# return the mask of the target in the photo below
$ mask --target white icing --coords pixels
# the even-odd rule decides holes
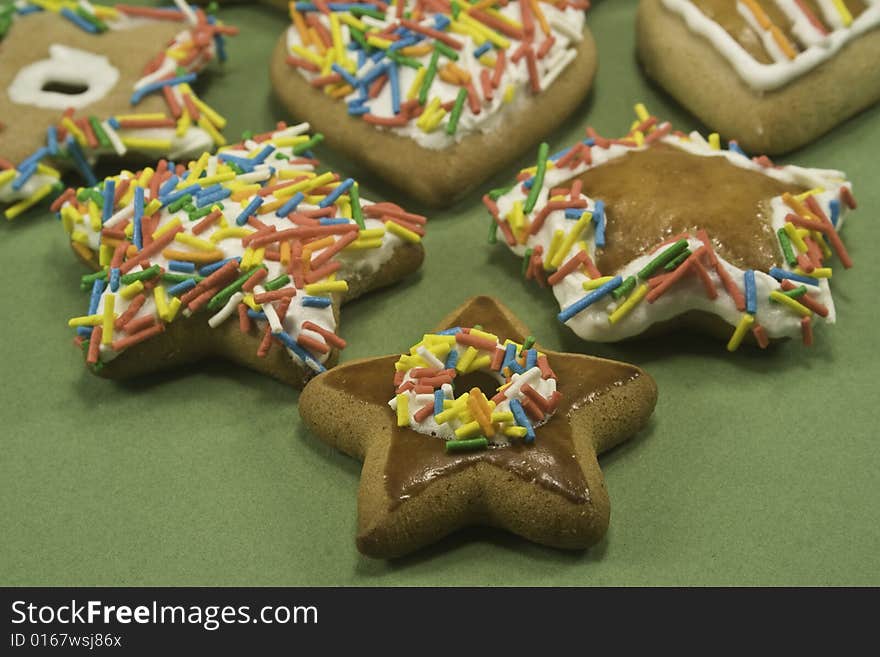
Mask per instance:
[[[414,120],[403,126],[386,127],[380,128],[412,139],[425,148],[444,149],[474,133],[487,133],[496,129],[511,112],[521,111],[529,99],[529,76],[525,56],[515,63],[510,58],[521,42],[511,39],[503,75],[491,101],[487,101],[483,96],[480,84],[480,70],[488,70],[472,55],[479,46],[470,35],[446,32],[463,44],[456,64],[469,73],[482,101],[480,114],[474,115],[465,103],[455,134],[450,136],[444,131],[449,119],[448,113],[435,131],[425,132],[417,126]],[[585,16],[584,11],[569,7],[562,10],[543,2],[541,8],[545,15],[556,41],[543,58],[536,60],[541,89],[549,87],[576,56],[575,45],[583,39]],[[386,83],[380,94],[365,103],[372,115],[384,118],[393,118],[391,85]],[[454,101],[461,87],[441,80],[438,74],[434,79],[429,98],[439,98],[442,104]],[[402,103],[406,101],[406,94],[418,74],[415,69],[400,65],[398,69]],[[498,10],[505,16],[520,23],[522,16],[519,2],[511,2]],[[386,21],[364,16],[361,20],[369,25],[382,29],[397,22],[392,8]],[[288,47],[303,45],[296,27],[289,27],[287,34]],[[360,79],[376,65],[368,60],[354,75]],[[505,88],[512,84],[516,90],[513,100],[506,104],[503,99]],[[351,41],[348,25],[341,25],[342,40],[346,45]],[[428,13],[419,23],[434,28],[434,13]],[[539,46],[545,37],[536,22],[535,47]],[[324,74],[297,69],[309,81]],[[427,67],[431,58],[430,54],[414,58]],[[355,91],[343,99],[348,103],[359,96],[359,91]],[[329,28],[329,20],[322,14],[317,14],[325,26]],[[411,7],[412,0],[406,0],[405,7]]]
[[[608,295],[568,320],[565,324],[583,339],[594,341],[615,341],[642,333],[651,325],[693,310],[708,312],[735,326],[742,315],[724,289],[720,278],[713,268],[706,268],[719,293],[716,299],[708,299],[697,276],[689,276],[674,285],[652,304],[643,300],[614,325],[607,318],[620,304]],[[830,216],[829,204],[842,186],[851,187],[841,171],[788,166],[767,168],[734,151],[712,149],[699,133],[693,132],[685,139],[674,136],[663,137],[663,143],[699,156],[724,158],[732,165],[759,173],[783,182],[811,189],[824,188],[824,192],[813,195],[821,208]],[[766,273],[755,271],[758,303],[755,318],[765,329],[770,338],[797,336],[801,332],[800,317],[787,308],[768,301],[769,292],[778,288],[778,282]],[[548,168],[533,216],[546,204],[550,191],[586,171],[638,149],[613,143],[607,149],[594,146],[591,151],[592,163],[589,167],[583,163],[573,168]],[[569,231],[575,223],[565,218],[564,210],[549,213],[542,228],[526,242],[509,248],[520,256],[529,248],[541,245],[547,254],[554,233],[559,230]],[[590,278],[579,270],[567,275],[552,288],[561,310],[587,294],[582,284]],[[810,295],[829,309],[826,323],[834,323],[836,317],[830,287],[826,279],[819,279],[819,287],[807,286]],[[501,219],[507,216],[516,201],[524,202],[527,195],[519,184],[496,201]],[[771,225],[774,232],[786,223],[785,218],[791,211],[779,198],[771,199]],[[632,261],[616,272],[600,272],[605,275],[634,276],[653,256],[646,254]],[[719,261],[742,292],[744,271],[718,256]],[[595,253],[592,221],[581,238],[586,241],[591,258]],[[846,208],[842,203],[836,229],[841,229]],[[593,199],[580,195],[587,203],[587,212],[596,208]],[[579,250],[576,245],[562,257],[564,262]],[[780,252],[778,268],[790,271]],[[700,241],[692,238],[689,242],[691,248],[703,246]],[[496,233],[503,242],[503,236],[497,228]]]
[[[880,3],[871,3],[848,27],[844,27],[830,0],[818,0],[825,18],[834,29],[822,38],[808,37],[804,39],[805,50],[799,52],[794,59],[778,58],[778,47],[775,43],[759,30],[763,42],[776,61],[771,64],[765,64],[757,61],[732,37],[717,23],[706,16],[689,0],[661,0],[665,7],[682,17],[690,30],[708,40],[733,67],[746,84],[756,91],[770,91],[781,87],[803,75],[834,56],[847,44],[880,25]]]
[[[340,253],[335,257],[343,264],[337,273],[337,279],[346,280],[358,275],[366,275],[377,270],[393,256],[395,249],[402,245],[402,240],[387,230],[383,235],[381,247]],[[303,305],[303,298],[309,295],[303,290],[298,290],[284,316],[271,318],[272,323],[279,322],[275,329],[281,328],[295,340],[303,331],[302,322],[310,321],[325,329],[335,332],[336,324],[332,305],[322,308]],[[275,171],[292,170],[307,172],[315,170],[309,163],[291,163],[286,159],[274,159],[275,153],[284,153],[290,158],[294,158],[290,147],[280,147],[263,164],[255,166],[255,172],[268,173],[271,166]],[[157,230],[178,218],[189,235],[197,222],[191,222],[183,209],[173,213],[166,207],[161,210]],[[84,224],[75,224],[74,230],[84,233],[87,247],[97,254],[101,240],[101,231],[93,229],[87,216]],[[215,247],[224,251],[224,258],[241,257],[245,251],[241,238],[228,237],[218,242]],[[224,216],[229,226],[235,226],[235,219],[242,211],[250,199],[237,202],[228,197],[222,200]],[[111,228],[132,218],[134,208],[132,201],[111,216],[100,228]],[[237,304],[230,301],[224,308],[213,313],[209,322],[213,327],[225,321],[233,321]],[[257,216],[263,223],[284,230],[297,227],[286,218],[279,218],[274,211]],[[247,140],[240,149],[224,149],[221,153],[241,157],[248,157],[266,145]],[[147,299],[133,319],[157,316],[153,294],[147,294]],[[267,259],[263,261],[268,271],[266,281],[287,273],[286,267],[279,262]],[[274,137],[301,135],[308,130],[308,124],[301,124],[275,133]],[[116,292],[114,310],[117,315],[123,313],[131,303]],[[158,265],[170,272],[168,259],[160,252],[149,259],[151,265]],[[101,345],[100,357],[103,362],[111,361],[119,355],[107,345]],[[216,223],[196,236],[208,241],[221,227]],[[218,156],[210,156],[206,172],[217,171]],[[380,220],[365,219],[366,229],[385,226]],[[97,313],[102,313],[105,296],[111,293],[109,286],[103,292]],[[245,182],[254,178],[250,173],[236,177],[235,182]],[[297,210],[317,209],[318,206],[302,202]],[[327,360],[329,354],[312,354],[321,364]],[[119,179],[136,177],[130,171],[120,173]],[[261,319],[253,319],[261,331],[267,322]],[[309,331],[307,335],[320,341],[325,341],[319,334]],[[171,248],[193,250],[189,247],[173,242]],[[294,361],[302,362],[294,352],[284,346]],[[125,337],[126,333],[116,330],[113,339]],[[267,319],[270,312],[274,314],[271,304],[265,304]],[[149,190],[145,190],[145,205],[150,203]],[[190,312],[182,308],[177,321]],[[325,249],[313,251],[313,258],[318,257]],[[362,206],[370,205],[369,201],[361,197]],[[137,266],[131,272],[143,271],[143,267]],[[275,198],[271,195],[266,197],[266,204]],[[166,283],[166,289],[174,284]]]

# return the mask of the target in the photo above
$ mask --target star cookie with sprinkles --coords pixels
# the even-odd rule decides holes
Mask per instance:
[[[727,137],[737,139],[747,151],[774,154],[790,151],[818,138],[838,124],[880,100],[880,0],[641,0],[637,20],[638,53],[645,72],[709,127]]]
[[[624,139],[607,139],[588,127],[587,138],[552,156],[542,144],[537,165],[521,172],[514,187],[496,190],[483,197],[490,214],[490,241],[503,240],[513,252],[524,257],[524,276],[552,289],[561,309],[558,318],[584,340],[613,341],[686,324],[726,336],[728,350],[735,351],[746,337],[765,348],[770,340],[801,336],[807,346],[813,342],[813,321],[835,322],[836,315],[829,283],[833,255],[847,269],[853,263],[838,233],[846,211],[856,207],[850,184],[840,171],[775,165],[765,156],[750,158],[732,141],[723,149],[718,135],[682,134],[636,105],[637,119]]]
[[[295,116],[303,118],[328,135],[331,145],[419,200],[434,205],[447,205],[478,185],[553,130],[579,105],[589,91],[596,68],[595,44],[584,22],[588,0],[404,0],[337,3],[315,0],[290,3],[291,26],[280,39],[271,63],[272,86],[284,106]]]
[[[0,131],[0,204],[9,206],[4,215],[11,220],[63,188],[60,169],[76,169],[88,185],[97,183],[90,164],[106,155],[144,162],[164,157],[188,159],[222,144],[225,119],[199,98],[191,86],[201,70],[215,59],[225,60],[224,37],[238,32],[200,9],[193,9],[180,0],[177,8],[156,8],[125,5],[104,5],[66,0],[45,0],[38,2],[17,2],[0,8],[0,89],[0,115],[7,121]]]
[[[358,499],[357,547],[364,555],[380,558],[398,557],[434,542],[463,527],[479,525],[499,527],[541,544],[566,549],[585,549],[603,538],[609,522],[609,500],[597,457],[646,425],[656,403],[656,387],[651,377],[633,365],[581,355],[556,352],[538,347],[526,328],[508,309],[491,297],[474,297],[448,316],[407,353],[348,362],[312,380],[301,393],[298,408],[308,427],[321,439],[364,463]]]
[[[79,258],[97,270],[82,277],[81,288],[90,295],[86,313],[69,321],[91,371],[104,377],[122,379],[213,357],[226,358],[299,388],[312,375],[332,366],[345,342],[337,333],[340,303],[394,282],[418,269],[425,255],[421,242],[427,219],[387,202],[371,203],[360,195],[358,182],[331,172],[320,173],[310,150],[322,137],[307,135],[308,123],[289,127],[280,123],[275,131],[247,136],[241,143],[221,148],[217,155],[204,154],[186,166],[161,160],[156,167],[135,172],[125,171],[94,186],[64,192],[53,204]]]

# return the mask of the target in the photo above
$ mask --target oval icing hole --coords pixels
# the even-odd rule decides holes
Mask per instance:
[[[89,85],[82,82],[75,82],[55,80],[48,80],[41,86],[41,91],[51,93],[58,93],[68,95],[81,95],[89,90]]]

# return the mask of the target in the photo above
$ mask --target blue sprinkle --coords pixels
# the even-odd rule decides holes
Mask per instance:
[[[320,225],[339,225],[351,223],[348,219],[344,218],[322,218],[318,221]]]
[[[243,226],[247,221],[250,216],[254,214],[263,203],[264,201],[263,197],[255,196],[238,216],[235,221],[238,226]]]
[[[458,361],[459,355],[457,350],[453,349],[448,354],[444,364],[446,369],[454,369],[456,366]]]
[[[443,411],[443,403],[445,399],[445,396],[442,389],[436,389],[434,393],[434,414],[437,415]]]
[[[168,193],[175,188],[178,183],[179,183],[179,179],[176,175],[172,175],[166,182],[162,184],[158,191],[160,196],[162,196]],[[169,163],[169,169],[173,168]]]
[[[436,333],[438,335],[455,335],[461,332],[462,329],[459,327],[455,327],[443,330]]]
[[[97,35],[98,31],[97,27],[77,14],[67,7],[63,7],[59,13],[63,16],[86,32]]]
[[[585,210],[577,208],[569,208],[565,210],[565,219],[576,220],[580,219],[583,214]]]
[[[584,139],[582,143],[583,143],[588,146],[592,146],[591,147],[595,145],[595,139],[593,138],[586,138],[588,139]]]
[[[537,366],[537,362],[538,354],[536,349],[529,349],[526,353],[526,359],[525,370],[531,369]]]
[[[509,399],[509,406],[514,416],[516,423],[520,426],[525,428],[527,433],[525,439],[528,444],[535,441],[535,432],[532,424],[526,414],[519,400],[515,398]]]
[[[836,227],[839,219],[840,213],[840,201],[837,199],[832,199],[829,204],[830,210],[830,220],[832,223],[832,225]]]
[[[331,65],[331,70],[332,70],[341,76],[344,81],[356,89],[361,83],[345,69],[336,63]]]
[[[735,152],[745,157],[747,157],[746,153],[742,149],[735,140],[730,140],[728,143],[728,150]]]
[[[22,16],[29,14],[44,11],[41,7],[34,5],[24,5],[26,6],[16,8],[17,13]]]
[[[113,213],[115,193],[116,183],[114,179],[110,178],[105,180],[103,194],[102,220],[102,224],[107,222],[111,217]]]
[[[564,309],[558,315],[559,321],[564,323],[570,320],[574,316],[582,311],[618,287],[622,284],[622,277],[619,275],[606,283],[590,292]]]
[[[134,192],[133,232],[133,243],[139,251],[143,246],[142,229],[142,219],[144,211],[144,190],[141,186],[136,186]]]
[[[392,62],[388,67],[389,81],[391,88],[392,109],[395,115],[399,114],[401,110],[401,101],[399,77],[398,67],[397,64]]]
[[[755,277],[755,270],[749,269],[744,272],[744,281],[746,301],[746,311],[751,314],[755,315],[757,308],[757,295]]]
[[[371,83],[376,79],[387,72],[388,66],[387,64],[380,64],[372,67],[371,70],[366,73],[359,82],[357,81],[355,86],[360,85],[365,87]]]
[[[54,126],[50,126],[47,130],[47,145],[49,152],[52,156],[58,156],[57,128]]]
[[[116,292],[119,288],[121,275],[119,268],[114,267],[110,269],[110,288],[112,292]]]
[[[174,260],[170,260],[168,264],[170,270],[179,272],[188,273],[195,273],[196,269],[194,263]]]
[[[473,54],[476,59],[480,57],[491,49],[491,43],[487,41],[485,43],[475,50],[474,50]]]
[[[369,56],[370,61],[375,64],[380,62],[384,57],[385,59],[386,54],[383,50],[379,49],[376,52]]]
[[[144,96],[159,90],[167,86],[174,86],[183,83],[191,83],[195,81],[197,77],[195,73],[190,73],[165,80],[162,80],[147,84],[135,91],[132,95],[130,101],[131,105],[137,105]]]
[[[168,294],[174,296],[180,296],[196,286],[197,282],[195,278],[191,278],[180,282],[172,286],[167,289]]]
[[[443,31],[448,27],[451,22],[449,18],[441,14],[435,14],[434,18],[435,24],[436,29]]]
[[[351,188],[354,183],[353,178],[348,178],[343,181],[328,194],[323,200],[318,203],[318,207],[325,208],[333,204],[346,192]]]
[[[224,162],[233,163],[246,172],[251,172],[254,168],[254,164],[252,160],[248,158],[239,157],[226,153],[219,153],[218,158]]]
[[[248,309],[246,312],[248,317],[252,319],[260,320],[265,321],[267,320],[265,313],[261,311],[256,311],[252,309]]]
[[[310,307],[325,308],[331,305],[332,299],[329,297],[303,296],[300,304],[304,307]]]
[[[305,197],[302,192],[297,192],[283,205],[276,211],[276,216],[281,217],[285,217],[296,210],[299,203],[303,201]]]
[[[86,338],[90,338],[93,331],[93,327],[77,327],[76,332],[77,335]]]
[[[69,154],[78,170],[86,181],[88,186],[94,186],[99,183],[91,167],[88,163],[79,145],[72,136],[68,136],[65,143]]]
[[[172,192],[166,196],[160,196],[159,200],[162,206],[167,206],[179,200],[185,196],[198,192],[201,188],[197,182],[191,185],[179,190]]]
[[[308,352],[304,349],[288,334],[282,331],[283,332],[272,334],[298,357],[305,363],[314,365],[317,371],[322,372],[326,369]]]
[[[357,67],[358,69],[362,68],[365,63],[367,58],[366,54],[363,50],[359,48],[359,44],[354,41],[350,42],[348,47],[352,50],[357,49]]]
[[[411,34],[394,42],[389,46],[388,51],[393,52],[416,44],[420,40],[414,35]]]
[[[606,226],[604,210],[605,211],[604,201],[596,199],[592,216],[592,220],[595,226],[594,231],[594,240],[596,247],[601,248],[605,246],[605,226]]]
[[[19,170],[34,166],[47,155],[51,153],[49,147],[42,147],[29,156],[18,165]]]
[[[18,175],[12,183],[12,189],[16,191],[20,190],[28,181],[33,176],[37,169],[37,164],[32,164],[26,168],[21,166],[18,170]]]
[[[116,117],[114,116],[115,117],[110,117],[107,121],[111,128],[115,130],[119,130],[121,125]]]
[[[97,278],[93,283],[92,291],[91,292],[88,313],[89,315],[96,314],[101,297],[106,285],[105,281]]]
[[[219,190],[211,195],[207,195],[202,197],[197,197],[196,201],[197,207],[203,207],[212,205],[232,195],[232,190],[224,188],[224,189]]]
[[[227,258],[214,263],[209,264],[204,266],[199,269],[199,274],[202,276],[208,276],[219,269],[228,262],[235,260],[235,261],[240,262],[241,258],[239,257],[232,258]]]
[[[360,116],[366,114],[370,112],[369,108],[356,102],[352,102],[354,103],[349,103],[348,110],[348,114],[354,116]]]
[[[815,286],[819,286],[819,280],[816,278],[802,275],[775,267],[772,267],[768,273],[774,278],[778,280],[788,279]]]
[[[253,158],[251,158],[253,162],[258,164],[263,163],[270,154],[275,151],[275,145],[268,144]]]
[[[515,364],[516,350],[516,346],[511,343],[506,345],[505,350],[505,355],[499,370],[503,370],[505,367],[509,367],[511,363]]]

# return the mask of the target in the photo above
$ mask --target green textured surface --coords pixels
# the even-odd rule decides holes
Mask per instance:
[[[81,313],[85,300],[76,283],[83,270],[68,250],[61,226],[46,212],[0,227],[0,260],[9,280],[2,288],[0,450],[0,584],[151,585],[706,584],[880,584],[880,450],[876,430],[878,364],[875,285],[880,266],[867,247],[876,236],[880,194],[877,178],[880,108],[873,108],[816,144],[780,161],[844,169],[852,178],[861,209],[851,215],[843,234],[857,265],[848,272],[837,266],[833,284],[840,323],[817,329],[817,345],[809,350],[792,341],[764,353],[745,349],[731,357],[720,344],[693,334],[617,346],[585,345],[556,321],[553,296],[519,277],[520,262],[502,246],[486,246],[486,217],[476,192],[450,210],[433,214],[426,243],[428,259],[420,276],[351,304],[343,310],[344,360],[402,350],[470,294],[495,293],[524,319],[547,347],[615,357],[642,365],[657,379],[661,395],[651,427],[602,460],[612,501],[612,524],[606,539],[591,551],[573,554],[546,549],[493,530],[467,530],[409,558],[389,563],[360,557],[354,545],[359,464],[326,447],[299,426],[296,393],[278,383],[220,362],[126,384],[110,383],[87,375],[65,319]],[[553,136],[551,151],[574,140],[589,120],[603,134],[625,131],[637,100],[684,130],[699,126],[673,102],[644,81],[633,58],[634,0],[598,1],[588,20],[598,41],[601,65],[592,97],[579,116]],[[280,12],[242,6],[224,10],[223,18],[243,30],[229,45],[229,65],[200,87],[206,100],[230,118],[229,134],[264,129],[285,116],[268,91],[267,58],[287,19]],[[322,148],[327,165],[362,177],[364,196],[412,205]],[[512,164],[486,188],[507,182],[524,161]]]

